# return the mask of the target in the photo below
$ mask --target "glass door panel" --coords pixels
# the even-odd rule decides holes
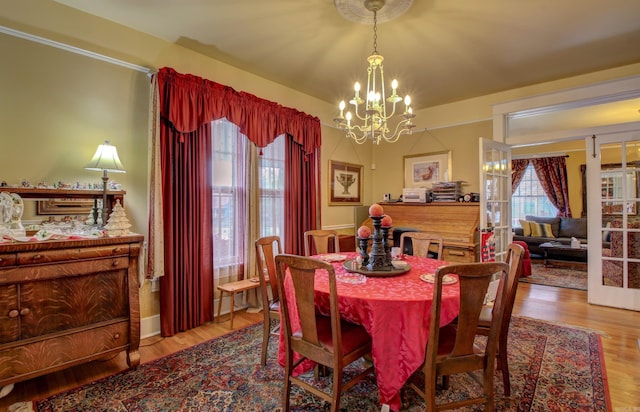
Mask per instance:
[[[640,173],[640,133],[622,133],[616,135],[598,136],[593,147],[593,153],[588,154],[587,167],[588,189],[599,188],[599,190],[589,190],[587,195],[589,204],[588,215],[589,222],[600,222],[597,235],[590,230],[590,239],[597,238],[602,242],[589,242],[589,302],[599,304],[636,310],[640,310],[640,218],[638,214],[640,203],[639,195]],[[599,257],[599,262],[595,261],[592,257]]]
[[[506,254],[507,247],[511,239],[510,203],[511,193],[511,155],[509,146],[495,141],[480,138],[480,167],[481,177],[480,210],[484,211],[480,217],[480,226],[483,231],[493,231],[493,241],[495,245],[495,260],[502,260]]]

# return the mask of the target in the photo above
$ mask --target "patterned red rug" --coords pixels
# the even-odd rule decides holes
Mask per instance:
[[[527,277],[520,278],[521,282],[560,287],[582,290],[587,290],[588,279],[587,272],[588,271],[562,267],[544,267],[542,261],[532,261],[532,275]]]
[[[137,369],[123,372],[61,394],[33,402],[34,409],[38,411],[280,411],[283,370],[275,361],[275,348],[270,352],[267,367],[261,367],[259,363],[262,326],[257,324],[154,361],[141,365]],[[527,318],[514,317],[510,331],[510,345],[508,353],[511,370],[512,394],[510,398],[502,397],[502,379],[498,371],[495,379],[496,411],[525,411],[560,410],[601,411],[610,410],[610,400],[599,334],[581,329],[566,327]],[[379,406],[375,378],[371,377],[351,388],[342,398],[341,411],[379,411]],[[302,411],[328,411],[328,404],[294,386],[291,410]],[[441,392],[440,399],[451,399],[463,396],[478,385],[471,379],[452,376],[449,390]],[[411,389],[405,389],[402,397],[407,411],[424,411],[424,403]]]

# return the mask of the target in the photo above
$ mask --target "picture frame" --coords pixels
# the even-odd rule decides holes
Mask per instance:
[[[94,206],[94,199],[61,198],[50,198],[52,199],[38,200],[36,206],[36,215],[85,215],[91,212]]]
[[[403,156],[404,168],[404,188],[414,188],[418,187],[425,188],[431,188],[433,183],[450,181],[451,177],[452,164],[451,159],[451,151],[442,151],[437,152]]]
[[[363,189],[362,174],[363,166],[361,165],[329,160],[329,180],[328,184],[329,194],[329,205],[362,205],[362,197]]]

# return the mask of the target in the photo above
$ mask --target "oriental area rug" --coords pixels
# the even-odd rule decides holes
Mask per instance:
[[[532,275],[527,277],[520,278],[520,282],[530,283],[551,286],[582,290],[587,290],[588,278],[587,271],[561,267],[552,267],[554,266],[545,267],[542,261],[538,261],[532,260]]]
[[[125,371],[61,394],[32,402],[34,410],[43,411],[281,411],[281,393],[283,382],[283,368],[276,363],[276,345],[271,344],[267,367],[260,366],[260,352],[262,336],[262,324],[256,324],[142,365],[133,370]],[[512,396],[504,399],[500,371],[495,374],[496,411],[531,411],[554,410],[605,411],[611,408],[599,334],[593,332],[515,316],[512,321],[508,354],[511,371]],[[345,411],[380,411],[375,377],[369,374],[369,378],[357,384],[342,396],[340,410]],[[292,390],[291,406],[294,411],[329,411],[329,404],[295,386]],[[454,399],[477,390],[477,383],[469,377],[451,376],[449,390],[441,390],[439,400]],[[424,401],[410,389],[406,388],[402,391],[403,409],[409,411],[424,411]],[[354,373],[361,367],[360,362],[355,362],[348,373]],[[330,378],[321,378],[320,385],[328,386]],[[309,372],[309,379],[313,379],[313,372]],[[480,409],[466,408],[470,411]]]

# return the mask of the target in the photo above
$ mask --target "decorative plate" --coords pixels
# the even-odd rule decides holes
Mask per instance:
[[[407,272],[412,268],[408,264],[405,268],[399,269],[392,268],[389,270],[379,270],[373,271],[369,270],[365,267],[360,267],[357,263],[355,259],[351,259],[346,261],[342,264],[343,268],[350,272],[363,274],[368,277],[389,277],[401,275]]]
[[[442,282],[445,285],[455,284],[457,282],[457,278],[453,276],[449,275],[444,275]],[[420,279],[428,283],[435,283],[435,275],[433,274],[422,274],[421,276],[420,274]]]
[[[328,254],[320,256],[320,259],[326,262],[338,262],[346,260],[347,256],[346,255],[336,254]]]

